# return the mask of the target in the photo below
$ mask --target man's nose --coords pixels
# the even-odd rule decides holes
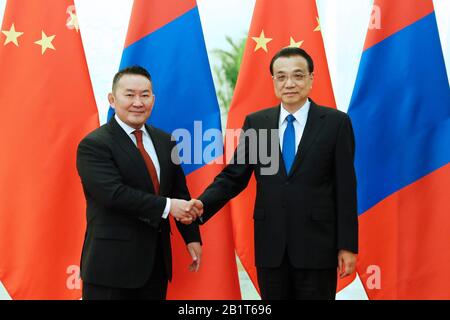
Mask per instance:
[[[133,100],[133,106],[137,107],[141,107],[145,105],[144,104],[141,98],[139,97],[135,97]]]
[[[289,76],[285,84],[285,88],[286,87],[290,88],[295,86],[295,83],[290,76]]]

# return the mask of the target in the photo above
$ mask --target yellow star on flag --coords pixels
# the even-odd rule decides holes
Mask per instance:
[[[294,37],[290,37],[290,43],[289,47],[293,47],[300,48],[302,45],[304,41],[301,41],[297,42],[292,38]]]
[[[263,29],[259,37],[252,37],[252,38],[256,43],[257,44],[254,51],[256,52],[258,50],[262,48],[265,52],[268,52],[267,45],[271,40],[272,42],[272,38],[266,38],[264,34],[264,33]]]
[[[75,13],[69,12],[70,18],[66,26],[72,29],[73,28],[75,28],[78,33],[79,29],[79,24],[77,16]]]
[[[314,30],[314,32],[322,31],[321,30],[320,21],[318,17],[316,17],[318,25]]]
[[[2,33],[6,35],[7,38],[6,39],[4,43],[4,46],[11,42],[15,44],[18,48],[19,44],[18,43],[18,38],[24,34],[23,32],[17,32],[15,29],[15,27],[13,23],[9,31],[2,31]]]
[[[49,37],[46,35],[44,31],[42,31],[42,39],[38,41],[35,42],[35,44],[37,44],[41,46],[42,48],[42,55],[44,54],[47,49],[51,49],[56,50],[53,45],[52,42],[54,39],[56,35],[53,35]]]

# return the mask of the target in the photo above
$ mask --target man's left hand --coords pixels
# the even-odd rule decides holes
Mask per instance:
[[[340,279],[342,279],[350,275],[354,272],[356,267],[357,255],[352,252],[345,250],[340,250],[338,254],[338,271]]]
[[[192,242],[188,244],[187,243],[187,248],[192,258],[192,262],[189,266],[189,271],[193,272],[197,272],[199,270],[201,261],[202,249],[201,244],[198,242]]]

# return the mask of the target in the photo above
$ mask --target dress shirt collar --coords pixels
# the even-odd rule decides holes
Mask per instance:
[[[125,123],[115,114],[115,119],[122,129],[126,132],[128,136],[134,136],[133,133],[133,132],[137,129],[133,128]],[[143,134],[149,136],[147,131],[145,125],[144,125],[139,129],[143,131]]]
[[[310,104],[309,98],[302,107],[293,114],[292,114],[298,123],[303,125],[306,123],[307,117],[310,107],[311,102]],[[286,117],[290,114],[284,107],[283,103],[281,103],[280,114],[279,122],[279,126],[280,128],[284,121],[286,121]]]

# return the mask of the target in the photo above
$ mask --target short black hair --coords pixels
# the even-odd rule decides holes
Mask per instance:
[[[286,47],[277,52],[273,57],[270,63],[270,72],[273,77],[273,66],[275,61],[280,58],[283,57],[301,56],[302,57],[306,60],[308,65],[309,73],[312,73],[314,70],[314,64],[312,59],[310,55],[304,50],[300,48],[292,47]]]
[[[116,73],[113,79],[112,89],[113,91],[114,92],[120,79],[125,75],[139,75],[143,76],[149,80],[151,84],[152,82],[151,76],[150,74],[145,68],[141,66],[136,65],[134,66],[127,67],[123,69]]]

